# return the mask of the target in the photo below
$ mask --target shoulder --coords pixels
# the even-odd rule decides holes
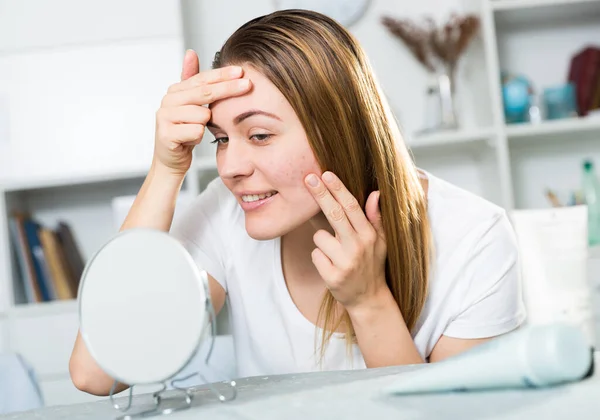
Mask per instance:
[[[244,219],[240,208],[234,196],[224,184],[220,177],[215,177],[201,193],[187,202],[185,207],[177,209],[170,232],[175,236],[197,246],[210,247],[219,242],[223,244],[240,229],[244,229]]]
[[[218,176],[210,181],[204,190],[197,196],[192,204],[197,207],[218,206],[222,211],[231,212],[235,211],[238,208],[236,200],[234,196],[223,182],[221,178]]]
[[[235,240],[244,229],[244,221],[234,196],[228,190],[219,177],[210,182],[205,189],[182,208],[177,209],[170,231],[170,234],[180,241],[198,264],[202,267],[227,290],[227,280],[226,276],[228,263],[231,254],[230,249]]]
[[[505,209],[463,189],[428,174],[430,179],[429,204],[429,214],[434,244],[431,278],[429,285],[429,301],[423,314],[423,322],[429,318],[429,327],[424,330],[432,333],[427,338],[427,348],[430,352],[441,334],[457,338],[475,338],[490,337],[510,331],[524,320],[524,310],[520,288],[518,248],[516,236]]]
[[[428,203],[428,214],[436,250],[437,253],[473,250],[479,246],[484,238],[505,243],[516,250],[516,240],[507,213],[505,209],[481,197],[431,174],[426,173],[429,180]]]

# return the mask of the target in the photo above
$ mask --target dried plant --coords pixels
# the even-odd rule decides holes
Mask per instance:
[[[457,63],[469,44],[476,34],[479,28],[479,18],[473,15],[459,16],[453,13],[447,23],[439,27],[432,18],[425,18],[425,24],[420,26],[408,19],[397,19],[387,16],[382,17],[382,22],[393,35],[402,40],[420,63],[430,72],[434,72],[443,66],[443,70],[453,77]]]
[[[408,19],[395,19],[384,15],[382,22],[392,34],[401,39],[410,50],[418,61],[430,72],[434,72],[435,68],[431,60],[430,41],[430,33],[424,28],[418,26]]]

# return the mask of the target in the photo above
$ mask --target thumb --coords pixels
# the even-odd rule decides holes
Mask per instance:
[[[185,53],[183,63],[181,75],[181,80],[183,81],[199,73],[199,61],[197,53],[193,50],[189,49]]]
[[[365,213],[368,219],[380,236],[384,236],[384,232],[383,228],[382,217],[379,204],[380,202],[380,191],[373,191],[369,196],[366,203],[365,208]]]

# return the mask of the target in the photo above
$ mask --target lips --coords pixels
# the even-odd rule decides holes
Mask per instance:
[[[262,208],[270,203],[277,198],[278,194],[276,191],[270,191],[268,192],[245,192],[240,195],[241,200],[240,204],[243,210],[247,212],[255,210]]]
[[[272,196],[277,194],[277,192],[275,191],[268,191],[270,192],[256,193],[247,193],[241,194],[241,198],[243,202],[247,203],[254,202],[266,199]]]

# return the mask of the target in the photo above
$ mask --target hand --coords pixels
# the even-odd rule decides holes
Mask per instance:
[[[320,179],[317,175],[311,174],[306,177],[306,184],[335,232],[335,236],[324,230],[317,231],[313,238],[317,247],[312,253],[312,260],[334,298],[348,310],[370,301],[387,288],[385,276],[386,244],[379,205],[379,191],[372,192],[367,199],[364,213],[355,197],[348,191],[339,178],[330,172],[325,172]]]
[[[189,49],[185,54],[181,76],[181,82],[172,85],[162,100],[160,109],[156,112],[156,132],[154,158],[154,164],[160,164],[171,172],[183,176],[189,169],[191,165],[193,148],[200,143],[204,134],[206,123],[211,119],[211,112],[209,108],[204,106],[217,100],[246,93],[250,88],[250,79],[241,79],[243,72],[242,68],[237,66],[231,66],[199,73],[199,62],[197,54]]]

